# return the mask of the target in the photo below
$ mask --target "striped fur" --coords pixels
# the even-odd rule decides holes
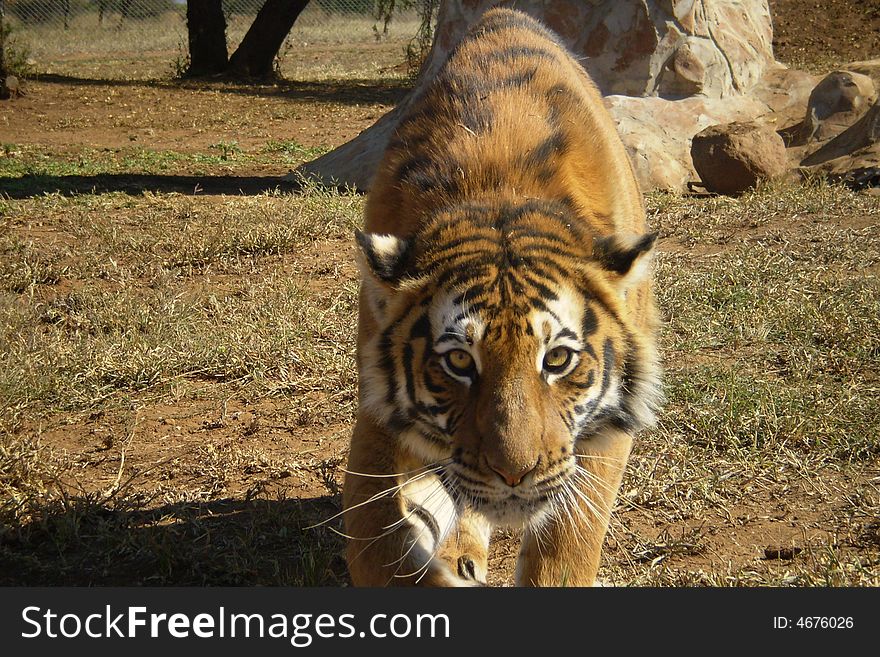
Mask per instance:
[[[517,579],[526,585],[593,584],[610,512],[635,432],[652,424],[661,398],[655,342],[656,314],[649,281],[654,235],[647,234],[641,197],[622,144],[592,82],[551,32],[521,12],[499,9],[487,12],[455,49],[435,80],[413,101],[391,140],[367,202],[365,231],[357,235],[362,285],[358,343],[360,402],[344,492],[349,567],[355,584],[459,585],[484,581],[489,527],[502,524],[524,529]]]

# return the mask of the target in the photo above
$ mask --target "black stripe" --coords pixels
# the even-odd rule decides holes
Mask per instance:
[[[598,360],[597,355],[595,350],[591,344],[586,341],[582,350],[587,353],[594,360]]]
[[[528,153],[523,158],[522,166],[527,168],[538,167],[546,164],[549,159],[553,157],[562,155],[569,149],[569,138],[563,131],[557,130]],[[555,171],[551,173],[555,175]]]
[[[476,108],[480,113],[480,118],[475,127],[466,123],[468,127],[479,133],[488,131],[491,126],[493,116],[490,105],[483,103],[489,95],[500,90],[526,88],[533,82],[538,70],[537,66],[532,67],[500,78],[485,69],[479,72],[468,70],[457,70],[453,68],[446,71],[438,78],[437,84],[443,96],[467,99],[464,107],[458,106],[458,110],[465,110],[470,107]]]
[[[538,67],[534,66],[528,70],[509,75],[508,77],[502,79],[499,83],[499,88],[520,88],[525,87],[532,83],[537,73]]]
[[[427,313],[423,313],[412,324],[410,331],[410,338],[415,339],[420,338],[428,340],[430,348],[431,336],[430,320]]]
[[[454,434],[456,431],[459,423],[463,417],[463,413],[459,413],[457,414],[451,413],[447,420],[447,432],[450,434]]]
[[[385,331],[380,339],[378,347],[380,352],[379,359],[379,367],[385,372],[386,384],[387,388],[386,393],[386,403],[393,406],[396,402],[396,381],[394,361],[391,352],[393,347],[391,339],[391,332],[394,325]]]
[[[467,263],[459,266],[458,268],[452,267],[446,270],[435,278],[435,284],[438,288],[442,288],[448,284],[457,287],[477,279],[485,279],[490,273],[492,268],[491,265],[483,264]]]
[[[425,508],[408,500],[407,501],[407,511],[416,516],[424,523],[431,533],[434,545],[438,543],[441,535],[440,528],[433,515]]]
[[[452,240],[445,242],[437,248],[431,249],[432,256],[440,257],[440,255],[449,250],[456,249],[461,246],[472,244],[478,242],[488,242],[494,246],[498,242],[492,236],[478,233],[458,237]],[[465,255],[469,252],[457,252],[453,255]]]
[[[565,384],[577,390],[588,390],[593,387],[595,380],[595,374],[593,370],[589,370],[586,382],[581,381],[577,381],[570,378],[565,379]]]
[[[485,285],[478,283],[473,285],[463,292],[455,297],[452,303],[455,305],[460,305],[469,302],[475,298],[485,294]]]
[[[600,397],[605,395],[610,385],[612,371],[615,365],[615,355],[612,342],[610,338],[606,338],[603,347],[603,367],[602,384]]]
[[[596,313],[589,303],[584,306],[585,307],[581,325],[582,337],[583,340],[597,331],[598,327],[598,323]]]
[[[558,295],[553,290],[543,283],[527,273],[523,273],[522,276],[526,283],[534,288],[540,295],[542,301],[554,301],[558,300]]]
[[[574,410],[577,414],[589,416],[598,405],[602,398],[601,393],[600,396],[583,404],[575,405]]]
[[[404,369],[406,392],[409,399],[416,407],[421,407],[416,398],[414,376],[412,368],[413,358],[413,350],[410,343],[406,342],[403,347],[403,361],[402,365]]]
[[[445,388],[434,383],[429,368],[425,367],[423,370],[422,375],[423,384],[430,393],[436,395],[447,392]]]
[[[427,413],[435,417],[441,415],[445,413],[449,410],[450,406],[449,404],[434,404],[430,405],[425,405],[424,408]]]
[[[433,166],[433,160],[423,154],[416,154],[405,160],[397,167],[395,178],[403,180],[407,179],[412,172],[417,171],[421,171]]]
[[[490,256],[494,249],[482,248],[477,247],[466,250],[453,251],[443,256],[439,256],[435,258],[430,258],[429,266],[431,270],[436,271],[444,269],[448,265],[453,265],[449,269],[456,270],[468,266],[486,266],[486,261]]]
[[[524,58],[535,58],[543,60],[556,61],[557,57],[555,52],[542,48],[538,48],[531,46],[513,45],[491,52],[482,61],[492,63],[499,62],[508,63],[514,60]]]
[[[460,116],[462,122],[465,127],[475,133],[482,134],[490,130],[494,120],[494,114],[490,106],[483,103],[472,102],[465,104],[461,111]]]
[[[613,344],[610,339],[606,339],[604,344],[603,353],[603,357],[604,361],[603,365],[602,382],[600,392],[596,398],[582,405],[575,406],[575,411],[580,414],[589,414],[599,405],[604,398],[610,386],[612,372],[615,362],[615,356],[613,348]],[[608,413],[608,409],[604,409],[598,418],[604,413]],[[597,419],[593,417],[593,422]]]

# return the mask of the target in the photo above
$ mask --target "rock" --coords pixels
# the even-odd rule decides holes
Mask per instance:
[[[691,154],[695,169],[707,191],[730,195],[737,195],[756,186],[759,181],[783,177],[789,171],[789,161],[782,138],[770,127],[754,122],[735,122],[708,127],[693,138]]]
[[[691,161],[690,142],[695,135],[709,126],[734,121],[747,121],[767,112],[766,105],[750,97],[736,97],[728,99],[715,99],[696,97],[679,100],[670,100],[653,97],[641,98],[614,95],[605,98],[605,103],[616,123],[624,144],[630,156],[638,180],[643,190],[661,189],[675,191],[686,191],[689,182],[698,177]]]
[[[801,167],[816,167],[821,164],[822,171],[836,175],[844,175],[849,171],[880,166],[880,102],[877,102],[852,125],[844,131],[811,153],[801,161]]]
[[[831,73],[821,80],[811,92],[804,117],[800,125],[784,134],[787,144],[791,146],[802,146],[817,142],[824,142],[840,134],[857,121],[877,99],[877,94],[873,80],[868,76],[853,72],[840,70]]]
[[[620,2],[616,0],[605,0],[597,3],[594,9],[582,2],[579,21],[561,27],[561,34],[577,55],[587,56],[583,63],[604,93],[637,96],[655,95],[678,98],[698,93],[711,97],[724,97],[746,92],[757,82],[766,67],[773,64],[771,23],[767,3],[762,1],[744,3],[725,0],[647,0],[643,2]]]
[[[782,65],[777,65],[767,69],[759,82],[748,95],[768,106],[769,114],[761,117],[764,121],[773,123],[777,130],[783,130],[802,123],[810,95],[821,78],[804,71],[789,68]]]
[[[604,94],[680,96],[698,93],[711,97],[723,97],[746,92],[756,84],[768,66],[773,66],[771,18],[766,0],[646,0],[622,2],[618,0],[553,0],[519,0],[515,7],[542,19],[581,60]],[[498,0],[452,0],[441,3],[437,35],[424,74],[433,76],[466,30],[487,8],[496,4]]]
[[[868,60],[853,62],[841,67],[845,70],[867,76],[873,79],[876,88],[880,90],[880,59]]]
[[[843,182],[858,190],[877,184],[878,179],[876,172],[880,164],[880,106],[878,102],[878,90],[880,79],[880,60],[853,63],[826,76],[812,89],[802,122],[780,132],[788,146],[789,157],[799,163],[802,173],[825,175],[829,180]]]

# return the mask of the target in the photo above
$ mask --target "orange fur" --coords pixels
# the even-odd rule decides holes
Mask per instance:
[[[358,236],[363,277],[358,338],[361,402],[344,491],[349,566],[355,585],[463,585],[485,580],[489,517],[503,523],[521,517],[524,533],[517,578],[524,585],[592,585],[611,511],[635,431],[651,423],[660,396],[655,348],[656,313],[645,263],[654,239],[645,235],[644,205],[627,156],[599,94],[585,72],[550,32],[520,12],[496,8],[486,13],[454,51],[446,65],[408,109],[388,146],[367,202],[365,233]],[[474,363],[469,371],[451,370],[448,349],[465,352]],[[547,364],[550,350],[568,358],[563,372]]]

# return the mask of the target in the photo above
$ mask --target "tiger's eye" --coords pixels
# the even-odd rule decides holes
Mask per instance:
[[[564,370],[571,361],[572,351],[566,347],[558,346],[545,353],[543,364],[544,370],[549,373],[557,373]]]
[[[472,356],[467,351],[456,349],[446,353],[444,357],[447,365],[453,373],[464,376],[470,375],[474,366],[474,361]]]

